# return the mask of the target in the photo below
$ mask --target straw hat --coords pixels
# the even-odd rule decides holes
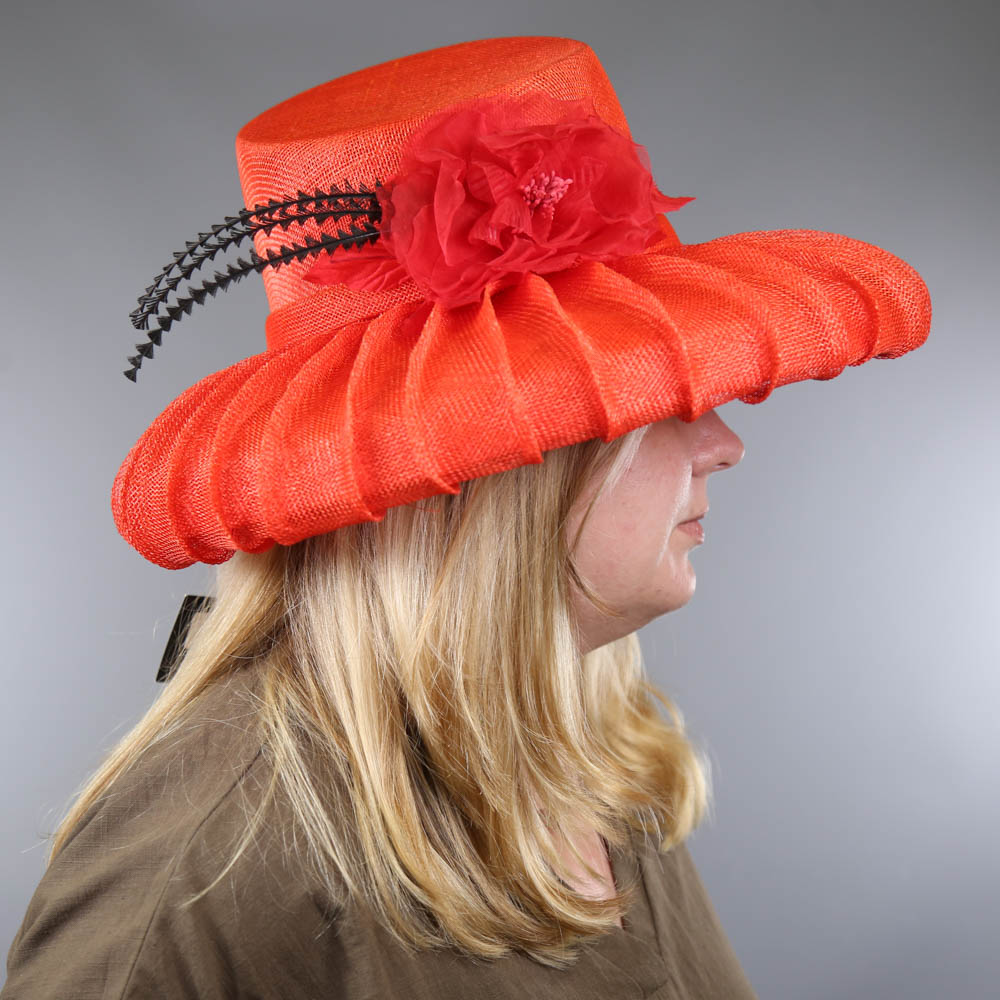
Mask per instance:
[[[145,558],[167,569],[224,562],[238,549],[254,553],[384,515],[387,508],[459,489],[461,482],[544,459],[545,451],[595,437],[608,441],[640,426],[676,415],[687,422],[732,399],[759,404],[780,384],[831,377],[873,358],[895,358],[921,345],[928,335],[932,308],[926,286],[912,266],[883,249],[843,235],[809,230],[749,231],[685,246],[665,217],[692,199],[662,194],[595,52],[581,41],[556,37],[507,37],[471,41],[405,56],[331,80],[276,105],[240,128],[235,146],[245,208],[188,243],[143,293],[131,321],[148,335],[125,374],[132,379],[174,322],[249,273],[261,273],[269,303],[265,349],[201,379],[173,400],[141,435],[116,473],[110,504],[119,532]],[[216,256],[252,239],[249,255],[222,269]]]

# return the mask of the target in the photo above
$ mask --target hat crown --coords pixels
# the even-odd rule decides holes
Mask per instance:
[[[590,99],[599,118],[631,139],[628,123],[608,76],[590,46],[574,39],[543,36],[517,36],[470,41],[417,53],[362,69],[301,92],[254,117],[236,135],[236,158],[245,205],[249,208],[296,192],[385,181],[398,170],[403,143],[426,118],[464,101],[483,97],[515,99],[529,92],[540,92],[559,100]],[[308,299],[308,311],[329,327],[383,311],[389,305],[417,297],[413,288],[371,293],[317,287],[303,279],[309,265],[301,263],[261,272],[271,311],[268,321],[268,341],[287,341],[286,328]],[[254,236],[255,250],[262,256],[288,242],[288,233],[279,229]],[[321,227],[313,223],[304,227],[308,236],[335,231],[333,224]]]

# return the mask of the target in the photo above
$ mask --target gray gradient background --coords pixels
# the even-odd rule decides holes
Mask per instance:
[[[927,345],[902,359],[874,361],[830,381],[786,385],[759,407],[734,402],[718,409],[747,445],[740,467],[710,478],[706,542],[691,552],[699,589],[685,609],[652,622],[640,633],[651,675],[675,698],[714,765],[716,809],[690,845],[730,939],[761,998],[984,998],[997,996],[1000,872],[998,836],[997,448],[999,355],[996,320],[998,189],[996,9],[992,3],[856,2],[459,2],[174,2],[163,5],[100,2],[5,5],[0,28],[4,244],[0,419],[3,447],[5,697],[0,701],[3,787],[1,947],[6,950],[44,867],[41,831],[53,829],[79,784],[161,691],[153,676],[182,595],[203,592],[214,570],[200,565],[172,573],[144,561],[117,535],[108,504],[113,476],[135,439],[176,394],[206,374],[264,349],[265,296],[259,281],[244,282],[184,320],[132,385],[121,374],[138,340],[126,317],[140,291],[182,242],[241,206],[233,149],[237,128],[270,105],[335,76],[418,50],[489,35],[550,34],[586,40],[602,60],[664,192],[698,198],[670,217],[684,243],[755,229],[807,228],[839,232],[883,246],[915,265],[930,286],[935,316]]]

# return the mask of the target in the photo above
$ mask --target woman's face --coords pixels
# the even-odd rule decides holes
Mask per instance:
[[[687,555],[701,540],[678,525],[703,513],[708,506],[707,479],[710,473],[736,465],[744,455],[743,442],[712,409],[690,424],[675,416],[649,425],[633,462],[616,487],[595,503],[573,556],[578,570],[604,602],[624,614],[624,618],[607,618],[573,587],[572,597],[583,640],[582,654],[630,633],[656,617],[685,605],[694,593],[696,577]],[[570,512],[567,528],[570,546],[586,507],[598,486],[587,487]]]

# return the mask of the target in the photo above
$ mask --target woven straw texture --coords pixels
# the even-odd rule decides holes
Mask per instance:
[[[662,239],[645,250],[609,263],[583,261],[565,270],[488,284],[481,302],[448,309],[424,299],[411,280],[379,294],[305,282],[306,263],[262,272],[271,312],[266,321],[266,350],[199,380],[168,405],[133,446],[114,479],[111,502],[115,522],[125,540],[151,562],[169,569],[225,561],[238,549],[255,553],[365,520],[379,520],[390,507],[457,490],[467,480],[542,460],[545,451],[599,436],[607,442],[636,427],[673,416],[689,421],[732,399],[759,404],[778,386],[807,379],[829,379],[872,358],[895,358],[925,343],[932,311],[927,287],[911,265],[876,246],[841,235],[807,230],[755,231],[684,246],[661,213]],[[236,150],[244,201],[248,207],[298,191],[386,179],[394,173],[400,146],[422,120],[466,97],[543,91],[559,99],[590,97],[600,117],[627,136],[630,130],[608,79],[589,46],[567,38],[515,37],[461,43],[370,67],[304,92],[260,115],[238,132]],[[288,238],[276,231],[254,237],[260,255]],[[336,232],[329,221],[306,232]]]

